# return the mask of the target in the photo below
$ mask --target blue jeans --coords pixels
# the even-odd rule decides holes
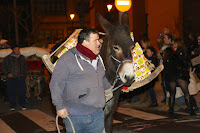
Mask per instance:
[[[103,109],[100,109],[100,110],[92,114],[88,115],[69,115],[70,118],[72,122],[76,133],[102,133],[104,128],[104,114]],[[67,119],[63,119],[63,123],[65,124],[66,129],[66,133],[72,133],[72,130],[71,125],[68,119],[66,118]]]

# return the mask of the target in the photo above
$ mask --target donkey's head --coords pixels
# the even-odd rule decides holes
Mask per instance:
[[[97,14],[97,17],[102,28],[105,30],[106,34],[103,40],[103,42],[101,52],[106,68],[106,76],[111,83],[118,77],[121,79],[122,83],[128,86],[133,82],[135,78],[135,74],[133,71],[132,56],[131,52],[135,45],[130,36],[130,31],[129,24],[128,13],[123,13],[121,17],[121,21],[115,25],[113,25],[105,19],[99,14]]]

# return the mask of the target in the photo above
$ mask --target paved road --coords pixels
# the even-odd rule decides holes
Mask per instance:
[[[176,112],[176,115],[172,118],[168,115],[167,111],[162,111],[155,109],[156,110],[148,109],[135,109],[131,108],[119,107],[115,115],[114,126],[114,133],[170,133],[178,133],[176,132],[186,133],[196,131],[200,131],[200,115],[199,111],[197,116],[189,116],[188,113],[184,112]]]
[[[188,114],[183,111],[176,112],[176,117],[170,118],[168,114],[166,109],[161,108],[162,104],[160,102],[163,97],[162,90],[160,87],[159,82],[155,88],[159,104],[159,106],[155,108],[151,108],[140,106],[137,104],[130,103],[125,101],[120,103],[120,105],[116,111],[113,122],[114,124],[114,133],[172,133],[179,132],[183,133],[194,132],[200,132],[200,112],[197,112],[198,115],[194,117],[189,116]],[[0,99],[0,133],[56,133],[57,131],[55,125],[55,110],[54,106],[52,106],[51,102],[50,93],[46,92],[43,96],[43,101],[39,102],[33,97],[27,100],[27,110],[23,111],[18,107],[16,111],[13,112],[9,111],[9,106]],[[195,97],[199,106],[200,100],[200,94]],[[64,128],[62,124],[62,120],[59,120],[61,130],[64,132]]]
[[[186,112],[176,112],[176,117],[170,118],[166,110],[161,110],[160,107],[152,108],[138,108],[134,107],[129,103],[126,102],[121,104],[116,111],[114,118],[114,133],[170,133],[180,132],[183,133],[187,133],[190,131],[194,132],[195,131],[200,131],[200,117],[198,116],[193,117],[189,116]],[[41,103],[37,102],[33,100],[29,101],[29,105],[28,110],[24,111],[20,110],[20,108],[13,112],[10,111],[6,113],[0,115],[0,132],[3,133],[56,133],[57,131],[55,124],[55,111],[53,107],[50,102],[50,97],[45,97]],[[62,124],[62,120],[59,120],[61,131],[65,132]],[[200,116],[200,111],[196,113]],[[7,104],[3,106],[8,106]]]

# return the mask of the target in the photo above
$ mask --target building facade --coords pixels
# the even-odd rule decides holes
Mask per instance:
[[[97,29],[102,32],[105,32],[101,28],[95,16],[97,12],[101,14],[108,20],[113,23],[117,22],[119,18],[119,13],[114,6],[109,13],[106,6],[110,3],[114,5],[114,0],[30,0],[30,5],[32,26],[33,36],[35,42],[41,41],[45,41],[52,42],[60,38],[66,39],[76,28],[93,27]],[[169,28],[173,34],[179,37],[182,37],[189,32],[193,32],[197,33],[199,28],[200,19],[198,16],[200,13],[200,1],[198,0],[139,0],[132,0],[132,6],[129,11],[129,22],[131,30],[134,34],[135,40],[139,41],[142,35],[146,34],[150,39],[155,47],[157,48],[157,40],[158,34],[162,32],[164,28]],[[70,19],[70,14],[74,13],[75,15],[74,20]],[[17,3],[24,0],[16,0]]]

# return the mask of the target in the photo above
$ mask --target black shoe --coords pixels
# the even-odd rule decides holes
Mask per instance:
[[[166,99],[164,99],[160,102],[162,103],[166,103]]]
[[[199,111],[199,108],[198,107],[194,107],[194,111]]]
[[[169,111],[169,118],[173,119],[177,119],[178,118],[177,114],[173,113],[175,112],[170,113]]]
[[[189,112],[190,116],[196,116],[196,114],[194,110],[193,109],[191,100],[190,99],[192,98],[189,98],[185,99],[185,100],[188,110],[188,114]]]
[[[158,106],[157,102],[154,102],[152,103],[147,107],[157,107]]]
[[[189,116],[196,116],[197,115],[194,111],[193,109],[192,111],[187,112],[191,115]]]

